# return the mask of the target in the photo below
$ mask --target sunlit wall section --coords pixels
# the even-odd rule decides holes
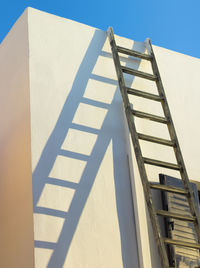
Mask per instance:
[[[188,173],[189,179],[199,181],[200,168],[199,163],[200,155],[199,144],[200,128],[198,123],[200,116],[200,110],[198,105],[200,88],[199,83],[199,76],[200,60],[186,55],[155,46],[153,46],[164,87],[170,109],[181,148]],[[132,176],[133,196],[135,208],[135,214],[136,226],[138,237],[138,245],[141,267],[150,267],[157,268],[161,267],[159,256],[152,229],[152,227],[145,204],[142,185],[137,166],[134,150],[131,151],[130,158],[131,170]],[[166,146],[140,140],[141,147],[143,156],[149,158],[171,163],[177,164],[173,148]],[[137,132],[156,137],[170,140],[169,133],[166,125],[140,118],[135,118]],[[130,96],[130,100],[135,110],[144,112],[159,116],[164,116],[161,103],[135,96]],[[180,179],[180,173],[176,171],[151,165],[145,165],[149,181],[159,183],[159,174],[166,174]],[[155,83],[135,76],[131,87],[135,89],[158,95],[158,92]],[[151,63],[144,60],[139,60],[139,70],[148,73],[152,74]],[[157,209],[162,209],[162,204],[160,191],[153,191],[154,203]],[[163,219],[160,216],[162,235],[165,236]],[[130,141],[127,145],[131,150]],[[125,77],[130,80],[130,74]]]
[[[122,107],[122,102],[109,43],[105,32],[91,27],[30,8],[29,7],[16,23],[0,46],[0,122],[1,126],[0,137],[0,192],[0,226],[1,250],[0,267],[41,268],[100,268],[104,267],[127,268],[160,268],[160,261],[144,199],[143,191],[135,157]],[[200,117],[199,102],[199,78],[200,60],[195,58],[154,46],[158,64],[190,179],[198,181],[200,172],[199,163],[200,156],[199,143],[200,129],[198,122]],[[175,159],[172,150],[141,140],[143,156],[174,163]],[[146,120],[136,118],[137,132],[162,138],[169,139],[167,128]],[[134,109],[163,116],[160,104],[131,95],[130,99]],[[153,82],[125,74],[126,85],[135,89],[157,94],[156,88]],[[153,73],[149,62],[124,55],[120,55],[121,64],[144,72]],[[145,53],[144,43],[136,42],[116,36],[117,45]],[[158,182],[158,173],[179,177],[177,173],[161,168],[147,166],[150,181]],[[162,206],[159,192],[153,196],[157,205]]]
[[[125,140],[124,120],[119,89],[117,85],[115,70],[109,44],[105,32],[97,29],[29,8],[30,77],[31,123],[31,136],[33,183],[35,258],[36,268],[45,268],[66,267],[75,268],[120,267],[138,267],[138,256],[128,163]],[[141,46],[127,39],[119,38],[119,41],[131,49],[134,45]],[[124,64],[128,64],[129,59],[125,56],[122,60]]]

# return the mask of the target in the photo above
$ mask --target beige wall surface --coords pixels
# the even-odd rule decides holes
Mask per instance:
[[[5,268],[34,268],[33,231],[33,217],[32,194],[32,180],[31,163],[30,140],[30,116],[29,93],[29,79],[28,56],[28,31],[27,12],[26,10],[19,20],[18,20],[0,46],[0,124],[1,128],[0,135],[0,267]]]
[[[115,70],[109,44],[105,32],[82,24],[29,8],[30,79],[31,121],[31,137],[33,180],[34,214],[35,268],[57,268],[61,267],[80,268],[124,267],[128,268],[139,267],[129,172],[125,140],[124,122],[121,103],[121,98],[117,84]],[[131,48],[139,45],[130,40],[119,38],[121,43]],[[124,63],[129,60],[124,56]]]

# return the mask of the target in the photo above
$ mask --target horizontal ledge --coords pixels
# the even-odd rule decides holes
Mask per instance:
[[[187,194],[186,190],[177,188],[176,187],[168,186],[156,183],[150,183],[150,188],[157,190],[165,191],[169,192],[183,195],[187,195]]]
[[[123,72],[128,74],[133,75],[146,79],[150,80],[155,81],[157,80],[157,76],[152,74],[147,73],[140,71],[130,68],[123,66],[121,66],[121,68]]]
[[[157,122],[162,123],[168,124],[166,123],[168,123],[168,121],[165,117],[161,117],[156,115],[154,115],[147,113],[135,110],[133,110],[131,109],[132,114],[138,117],[146,119]]]
[[[138,132],[138,137],[139,139],[151,142],[160,144],[168,146],[174,146],[174,142],[170,141],[171,140],[167,140],[160,138],[156,137],[143,134],[139,133]]]
[[[131,56],[147,60],[152,60],[152,56],[147,54],[141,53],[137,51],[129,49],[123,47],[117,46],[117,49],[119,53],[121,53]]]
[[[152,100],[156,101],[160,101],[164,99],[163,98],[157,95],[153,94],[138,90],[132,88],[128,88],[127,86],[127,93],[133,95],[140,97],[141,97]]]
[[[166,162],[153,159],[143,157],[143,160],[145,164],[148,164],[157,166],[166,168],[176,170],[181,170],[181,168],[176,164]]]

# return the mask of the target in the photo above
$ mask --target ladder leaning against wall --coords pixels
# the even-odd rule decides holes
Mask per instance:
[[[175,245],[190,248],[200,249],[200,219],[195,204],[193,193],[190,184],[178,141],[167,101],[156,61],[152,46],[150,41],[148,38],[145,42],[148,54],[144,54],[139,52],[122,47],[116,45],[113,29],[110,26],[107,32],[108,34],[111,47],[120,89],[123,101],[123,104],[134,149],[146,201],[154,233],[154,235],[158,248],[163,268],[171,268],[167,253],[166,245]],[[193,224],[198,238],[198,243],[190,243],[172,239],[161,236],[161,231],[157,215],[194,223]],[[151,189],[161,190],[186,196],[187,198],[191,214],[191,216],[186,216],[164,210],[157,210],[153,203]],[[153,183],[149,182],[145,165],[152,165],[162,167],[179,171],[181,176],[182,181],[184,188],[180,188]],[[143,140],[164,145],[173,147],[177,163],[175,164],[149,158],[143,157],[139,140]],[[157,122],[161,124],[166,124],[170,135],[170,140],[163,139],[143,134],[137,132],[134,117],[137,117]],[[128,96],[129,94],[148,99],[161,103],[164,114],[164,117],[159,116],[132,109]],[[147,79],[155,82],[157,87],[158,93],[157,95],[126,87],[123,73],[125,73]],[[120,58],[118,53],[124,54],[146,60],[151,62],[153,74],[143,72],[120,65]]]

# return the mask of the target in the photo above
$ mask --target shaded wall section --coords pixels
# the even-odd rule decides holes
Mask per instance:
[[[22,268],[34,268],[33,245],[33,220],[32,197],[32,181],[31,164],[30,141],[30,116],[29,93],[28,43],[28,31],[27,10],[16,23],[0,46],[0,124],[1,128],[0,135],[0,225],[0,267],[9,268],[19,267]]]
[[[30,70],[31,130],[34,212],[35,264],[37,268],[55,268],[68,267],[73,268],[122,267],[129,268],[139,268],[133,207],[125,139],[124,121],[120,94],[109,44],[105,32],[72,21],[31,9],[29,9]],[[143,50],[143,45],[124,38],[118,38],[120,44],[132,48]],[[122,57],[123,64],[138,67],[138,61],[131,62],[128,57]],[[127,84],[131,85],[133,79],[129,79]]]

